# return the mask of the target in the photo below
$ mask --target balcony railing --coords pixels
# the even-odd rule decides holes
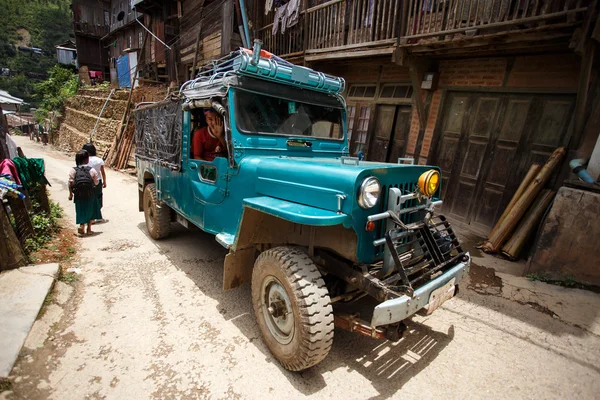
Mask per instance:
[[[289,58],[306,55],[314,59],[323,53],[348,49],[356,50],[364,48],[387,48],[400,44],[409,45],[422,42],[451,40],[458,37],[473,36],[483,33],[500,33],[542,26],[546,29],[563,24],[567,25],[580,20],[580,14],[587,11],[592,0],[331,0],[301,12],[299,23],[282,33],[272,34],[272,23],[258,30],[258,36],[263,42],[266,49],[281,56]]]
[[[516,26],[521,27],[525,24],[531,24],[568,17],[572,19],[578,13],[586,11],[590,1],[580,0],[405,0],[403,12],[406,17],[403,32],[401,43],[414,43],[422,39],[434,38],[441,39],[448,39],[448,35],[475,34],[481,31],[491,32],[507,31]]]
[[[304,50],[304,22],[305,14],[304,12],[299,16],[299,20],[297,24],[290,28],[286,28],[284,33],[281,33],[281,26],[275,35],[272,34],[273,25],[272,23],[258,30],[258,38],[262,40],[264,48],[273,53],[282,56],[292,57],[295,55],[301,55]]]
[[[266,49],[280,55],[285,56],[295,55],[305,51],[325,49],[341,49],[345,47],[356,47],[382,44],[394,44],[398,36],[398,26],[400,14],[400,0],[332,0],[302,12],[298,24],[282,33],[272,34],[272,23],[258,30],[258,36],[263,42]]]
[[[72,25],[73,25],[73,29],[76,34],[80,34],[88,36],[101,38],[102,37],[109,33],[109,26],[101,25],[96,25],[85,22],[80,22],[74,21]]]

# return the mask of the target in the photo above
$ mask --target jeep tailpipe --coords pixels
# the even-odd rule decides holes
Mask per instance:
[[[259,39],[255,39],[254,42],[253,49],[253,53],[251,61],[251,64],[255,66],[257,65],[260,58],[260,53],[262,48],[263,42]]]

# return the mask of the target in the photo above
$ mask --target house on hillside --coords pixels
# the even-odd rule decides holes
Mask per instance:
[[[77,66],[77,54],[76,45],[73,41],[69,40],[62,44],[55,46],[57,53],[57,59],[59,64],[68,65],[72,65]]]
[[[72,22],[77,53],[77,61],[80,73],[80,77],[83,82],[90,83],[90,71],[95,78],[98,74],[108,74],[109,58],[107,49],[102,44],[102,38],[109,33],[110,19],[110,0],[72,0],[71,8],[72,10]]]
[[[242,42],[238,30],[241,18],[237,17],[235,11],[235,0],[189,0],[164,2],[156,0],[133,0],[133,7],[137,10],[143,12],[146,18],[145,25],[152,33],[148,38],[145,51],[144,66],[140,71],[142,78],[155,82],[166,82],[180,84],[190,78],[194,59],[197,65],[203,65],[209,61],[220,57],[241,46]]]
[[[109,30],[107,34],[102,37],[102,47],[107,49],[109,53],[110,75],[111,84],[115,87],[131,87],[136,68],[138,61],[138,55],[142,47],[144,31],[142,26],[144,18],[142,14],[133,10],[130,0],[111,0],[109,3],[110,14],[109,15]]]

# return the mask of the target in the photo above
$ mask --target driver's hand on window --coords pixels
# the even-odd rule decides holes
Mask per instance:
[[[224,128],[224,123],[222,118],[216,118],[216,120],[214,123],[214,135],[218,138],[223,138]]]

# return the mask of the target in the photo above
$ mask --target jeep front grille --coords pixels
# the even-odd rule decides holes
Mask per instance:
[[[417,182],[412,183],[408,183],[388,185],[384,185],[382,186],[380,203],[378,207],[374,207],[374,213],[380,213],[385,212],[388,208],[388,194],[389,188],[394,187],[401,190],[403,195],[414,192],[417,186]],[[401,215],[400,219],[406,224],[416,221],[419,213],[412,213]],[[379,238],[383,238],[386,232],[386,225],[383,221],[379,222],[379,226],[376,230]],[[413,199],[405,202],[402,206],[403,209],[412,207],[418,205],[418,199]],[[384,245],[375,246],[374,250],[376,258],[382,257],[384,252]]]

